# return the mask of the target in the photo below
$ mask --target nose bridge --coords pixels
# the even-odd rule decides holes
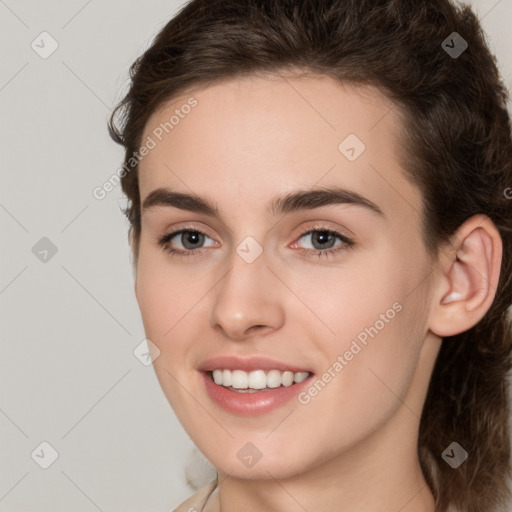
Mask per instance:
[[[229,270],[215,289],[215,295],[211,318],[212,325],[221,327],[225,334],[232,338],[244,338],[252,327],[265,327],[278,328],[284,317],[274,276],[266,267],[268,260],[264,252],[256,253],[258,249],[253,240],[246,239],[233,249],[229,262]]]

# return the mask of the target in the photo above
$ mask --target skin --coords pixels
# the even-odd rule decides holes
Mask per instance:
[[[376,89],[339,83],[325,76],[287,77],[257,76],[225,80],[192,90],[155,111],[146,125],[143,140],[193,94],[199,104],[141,161],[139,169],[141,204],[152,190],[161,187],[206,197],[219,207],[220,218],[161,205],[144,211],[134,288],[147,336],[161,351],[153,364],[162,389],[187,433],[218,471],[220,484],[208,502],[207,510],[258,510],[289,512],[311,510],[434,512],[434,499],[421,472],[417,452],[419,422],[431,374],[443,337],[467,330],[480,320],[492,302],[499,275],[501,240],[492,222],[484,216],[473,216],[458,230],[452,244],[435,259],[429,258],[420,234],[421,192],[404,178],[399,162],[398,132],[402,122],[389,100]],[[397,302],[403,309],[306,405],[294,400],[264,415],[248,418],[226,412],[209,399],[196,366],[217,354],[264,355],[311,369],[320,377],[367,327],[371,326]],[[384,216],[358,205],[340,204],[275,216],[266,211],[271,199],[297,190],[334,186],[354,190],[379,206]],[[201,230],[208,235],[198,246],[199,256],[176,257],[157,244],[156,237],[185,228]],[[329,257],[317,258],[313,253],[321,247],[312,234],[301,236],[301,230],[320,225],[350,237],[355,244]],[[348,134],[356,134],[367,149],[352,163],[337,148]],[[264,252],[250,265],[235,250],[249,235],[259,243]],[[254,443],[263,457],[249,469],[236,456],[247,442]],[[187,251],[179,234],[169,245]],[[445,301],[452,292],[458,293],[455,300]]]

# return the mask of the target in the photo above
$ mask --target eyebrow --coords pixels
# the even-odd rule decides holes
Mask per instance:
[[[386,217],[378,205],[356,192],[337,187],[298,190],[272,200],[267,210],[273,216],[306,210],[310,210],[326,206],[340,204],[350,204],[364,207],[380,216]],[[195,194],[182,193],[165,188],[157,188],[148,194],[142,203],[142,213],[156,207],[172,207],[187,211],[199,213],[218,218],[220,217],[219,211],[216,205],[207,199]]]

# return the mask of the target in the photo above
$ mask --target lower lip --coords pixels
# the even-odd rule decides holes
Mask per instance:
[[[244,416],[255,416],[263,414],[273,410],[296,397],[310,382],[313,374],[303,381],[287,387],[283,386],[278,388],[268,389],[255,392],[238,392],[230,390],[225,387],[216,384],[211,378],[209,372],[201,371],[202,376],[208,395],[215,403],[225,410],[232,413]]]

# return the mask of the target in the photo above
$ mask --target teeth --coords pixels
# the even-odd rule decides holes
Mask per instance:
[[[219,371],[220,375],[220,382],[216,382],[221,385],[222,385],[224,382],[226,386],[228,386],[232,385],[232,381],[231,372],[230,370],[224,370],[223,372]]]
[[[253,389],[276,388],[282,386],[288,387],[295,383],[299,383],[305,380],[311,374],[308,372],[298,372],[271,370],[266,373],[262,370],[256,370],[249,372],[241,370],[216,369],[212,371],[214,381],[216,384],[237,389]]]

